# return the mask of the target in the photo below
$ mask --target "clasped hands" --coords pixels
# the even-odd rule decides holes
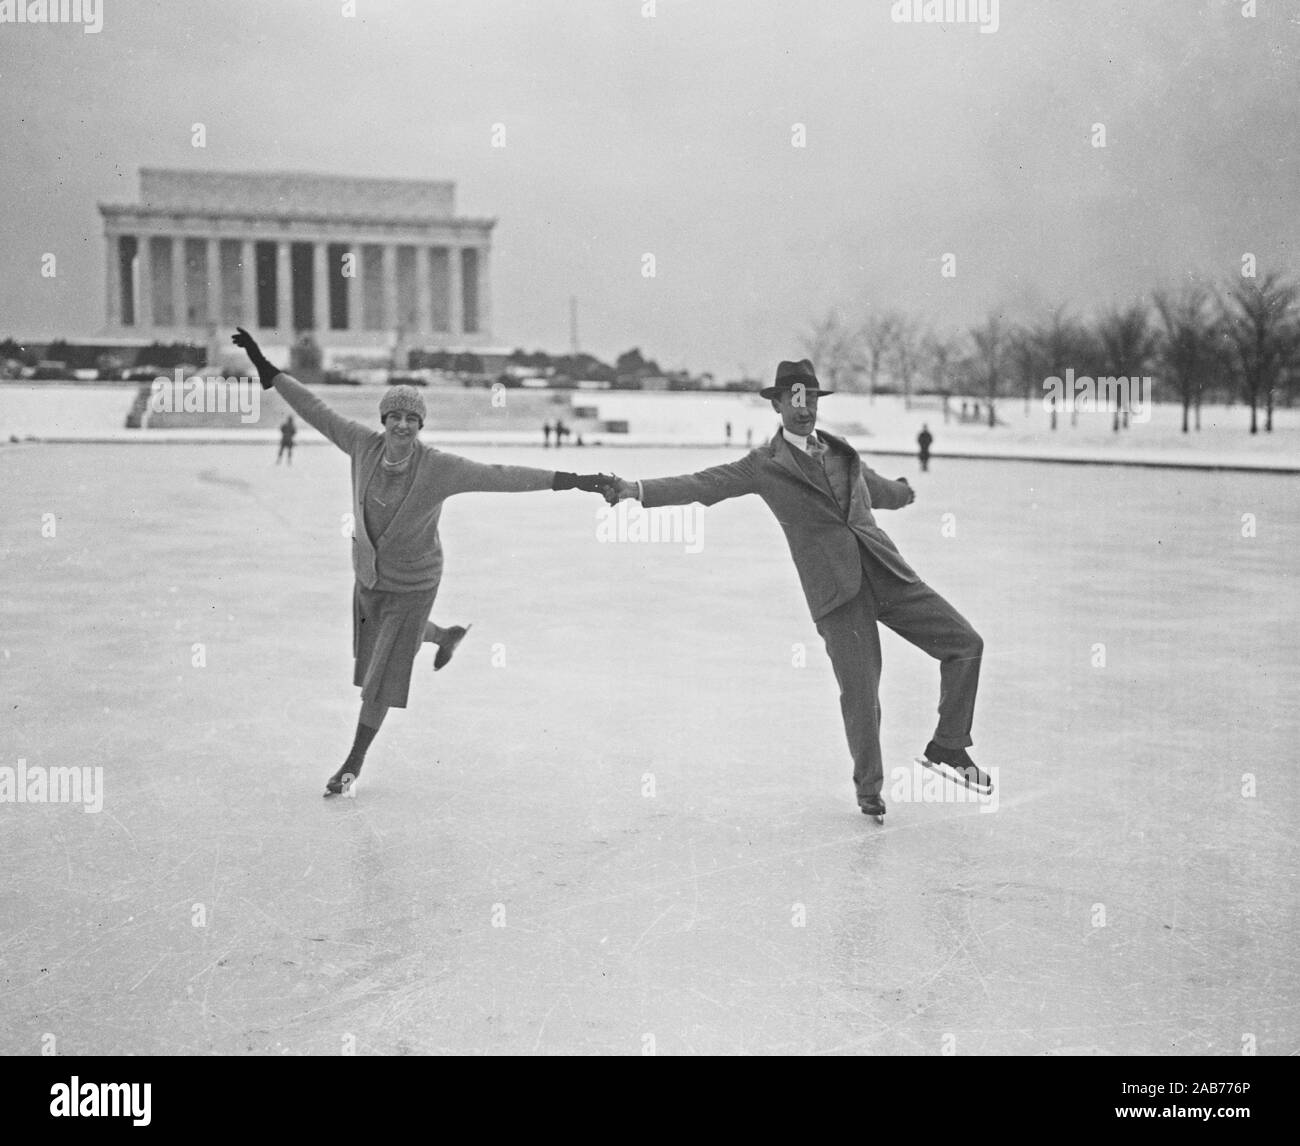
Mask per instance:
[[[636,498],[638,492],[635,484],[611,474],[573,474],[558,472],[553,489],[574,489],[601,494],[610,506],[626,498]]]

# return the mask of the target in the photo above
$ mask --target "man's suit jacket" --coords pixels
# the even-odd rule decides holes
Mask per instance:
[[[818,431],[828,448],[850,456],[850,502],[846,516],[827,481],[815,479],[794,455],[794,448],[779,430],[771,441],[735,462],[676,477],[644,480],[642,504],[649,508],[698,502],[707,505],[754,492],[764,499],[784,530],[814,621],[856,597],[864,574],[862,549],[893,575],[909,583],[920,580],[873,517],[872,507],[892,509],[906,505],[911,493],[907,484],[883,478],[861,462],[856,450],[840,438]]]

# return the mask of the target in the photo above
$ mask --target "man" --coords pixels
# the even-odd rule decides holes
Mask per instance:
[[[339,415],[294,378],[272,366],[248,332],[239,328],[231,340],[247,352],[265,389],[274,388],[294,410],[351,458],[354,522],[352,557],[356,582],[353,595],[354,684],[361,688],[362,704],[353,746],[347,758],[327,783],[325,796],[347,794],[359,775],[367,752],[390,707],[406,708],[412,663],[425,640],[441,645],[434,669],[441,668],[465,633],[465,627],[442,630],[428,621],[442,574],[442,551],[438,528],[443,501],[454,494],[475,491],[516,492],[574,488],[603,493],[612,490],[613,478],[603,475],[579,475],[518,466],[486,465],[423,446],[418,437],[426,415],[425,401],[416,387],[391,386],[380,403],[381,432]]]
[[[919,450],[919,461],[922,472],[927,472],[930,455],[930,448],[934,439],[928,429],[928,425],[923,424],[921,431],[918,435],[917,439]]]
[[[292,415],[288,415],[280,427],[281,440],[276,459],[276,465],[280,463],[281,456],[287,454],[288,464],[292,465],[292,452],[297,429]]]
[[[633,496],[649,507],[718,501],[755,492],[764,499],[783,527],[811,613],[828,651],[838,683],[858,802],[863,813],[883,818],[883,764],[880,751],[878,690],[881,656],[877,623],[883,623],[942,663],[938,729],[925,750],[925,761],[954,781],[988,793],[992,783],[967,755],[982,651],[982,639],[950,604],[921,581],[874,519],[873,509],[896,509],[911,503],[915,495],[905,479],[889,481],[865,466],[849,443],[816,428],[818,399],[832,392],[820,389],[811,361],[779,363],[774,385],[760,391],[782,418],[782,426],[772,440],[736,462],[681,476],[632,483],[619,479],[609,502]]]

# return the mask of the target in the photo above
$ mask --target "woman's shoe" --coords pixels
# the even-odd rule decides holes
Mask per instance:
[[[346,762],[327,782],[326,791],[322,794],[327,798],[335,795],[354,796],[361,766]]]
[[[453,626],[446,630],[447,638],[439,644],[433,667],[435,672],[444,667],[451,659],[458,646],[472,626]]]

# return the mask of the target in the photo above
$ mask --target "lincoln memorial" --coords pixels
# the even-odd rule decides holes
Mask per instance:
[[[291,173],[260,174],[141,169],[139,204],[100,204],[107,246],[106,335],[121,338],[203,343],[242,324],[269,345],[287,346],[308,334],[324,351],[369,348],[469,349],[486,346],[491,338],[489,259],[493,219],[456,217],[453,182],[346,177]]]

